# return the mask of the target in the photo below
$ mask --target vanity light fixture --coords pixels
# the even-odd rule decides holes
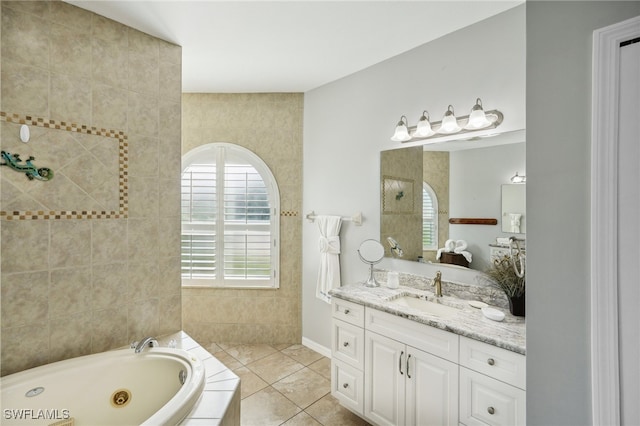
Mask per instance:
[[[401,142],[405,142],[410,140],[411,136],[409,134],[407,117],[403,115],[400,120],[396,126],[394,134],[391,139],[392,141]]]
[[[428,137],[433,135],[436,133],[432,129],[430,121],[428,112],[425,110],[420,118],[416,127],[416,132],[412,135],[415,137]]]
[[[449,105],[447,109],[441,122],[441,126],[437,131],[437,133],[442,134],[447,134],[445,135],[453,134],[458,132],[463,129],[458,125],[458,121],[455,115],[453,106]]]
[[[433,138],[433,139],[470,132],[474,132],[498,127],[502,123],[504,116],[500,111],[496,110],[484,111],[481,99],[477,98],[475,105],[473,106],[469,115],[460,117],[456,117],[453,105],[449,105],[441,121],[437,122],[431,122],[427,111],[425,109],[416,126],[409,126],[406,116],[403,115],[397,125],[391,140],[398,142],[409,142]]]
[[[482,102],[480,98],[477,98],[476,103],[472,108],[469,117],[467,125],[466,124],[465,129],[469,130],[473,130],[482,129],[487,127],[491,125],[491,123],[487,118],[482,106]]]
[[[512,183],[516,184],[521,183],[526,183],[526,176],[522,175],[522,176],[517,174],[519,173],[517,171],[516,174],[510,179]]]

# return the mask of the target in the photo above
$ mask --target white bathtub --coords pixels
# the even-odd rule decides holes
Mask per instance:
[[[49,425],[55,423],[78,426],[119,425],[176,425],[187,415],[202,393],[205,380],[204,366],[197,357],[181,349],[155,347],[136,354],[133,349],[124,349],[80,357],[45,365],[3,377],[1,381],[2,409],[0,425]]]

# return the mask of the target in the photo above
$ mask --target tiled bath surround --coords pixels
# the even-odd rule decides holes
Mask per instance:
[[[46,218],[1,220],[1,311],[2,375],[54,361],[120,347],[146,335],[158,335],[181,330],[179,183],[181,156],[181,48],[97,15],[59,1],[1,1],[1,110],[7,113],[124,132],[128,139],[128,159],[126,181],[129,202],[126,217]],[[11,195],[3,184],[0,211]],[[47,157],[34,152],[37,164],[46,162]],[[44,187],[56,180],[39,182]],[[16,173],[1,169],[0,173]]]
[[[237,144],[254,152],[263,159],[274,175],[280,190],[280,288],[253,290],[210,288],[183,288],[183,329],[195,339],[202,342],[259,343],[279,344],[301,341],[301,240],[302,216],[300,212],[302,200],[302,140],[303,94],[183,94],[183,154],[200,145],[215,142],[225,142]]]

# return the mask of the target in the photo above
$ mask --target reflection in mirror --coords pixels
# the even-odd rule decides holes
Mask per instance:
[[[378,287],[379,283],[375,279],[373,269],[373,265],[378,263],[384,258],[384,248],[380,242],[372,239],[369,239],[362,242],[358,250],[358,255],[362,261],[370,265],[369,279],[364,284],[368,287]]]
[[[525,215],[526,207],[526,184],[506,184],[502,186],[502,231],[507,233],[526,234],[526,219]]]
[[[501,230],[505,221],[501,213],[501,186],[507,183],[515,170],[525,170],[525,131],[505,133],[492,138],[405,147],[381,152],[380,169],[381,218],[380,240],[384,241],[391,236],[402,248],[404,253],[403,260],[412,261],[438,262],[436,256],[438,248],[443,248],[448,239],[465,240],[474,259],[468,267],[483,271],[490,262],[489,244],[495,243],[497,237],[508,237],[513,232]],[[449,225],[449,217],[476,217],[499,218],[499,226],[483,225]],[[385,257],[394,257],[392,250],[385,245]],[[520,225],[523,233],[524,206]]]

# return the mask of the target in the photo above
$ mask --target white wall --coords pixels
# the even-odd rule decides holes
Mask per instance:
[[[502,233],[501,200],[501,186],[508,183],[517,170],[521,176],[526,174],[525,163],[525,143],[519,143],[479,149],[450,152],[450,217],[465,218],[498,218],[498,225],[449,225],[449,238],[457,240],[462,239],[467,241],[469,250],[474,257],[469,267],[479,270],[483,270],[489,265],[489,249],[488,244],[494,243],[496,237],[507,237],[514,234]]]
[[[525,124],[525,24],[524,5],[506,12],[456,32],[340,80],[309,92],[305,94],[303,212],[349,216],[358,211],[363,212],[364,222],[360,228],[346,222],[341,232],[342,248],[341,260],[343,284],[348,284],[367,279],[367,267],[359,259],[356,251],[362,240],[379,237],[379,153],[396,145],[389,138],[400,115],[406,114],[411,124],[415,123],[423,110],[428,109],[438,119],[451,103],[459,115],[467,115],[477,96],[481,98],[486,109],[500,109],[506,117],[500,129],[504,131],[523,129]],[[304,222],[303,227],[303,278],[302,301],[303,339],[330,348],[330,306],[315,298],[315,291],[318,263],[318,232],[316,224]]]
[[[594,30],[640,15],[640,1],[589,1],[543,2],[531,1],[526,3],[527,37],[527,201],[529,219],[527,226],[527,425],[591,425],[589,269],[590,243],[590,160],[592,35]]]

